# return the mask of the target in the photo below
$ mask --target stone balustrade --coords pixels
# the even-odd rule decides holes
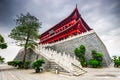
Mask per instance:
[[[44,56],[45,58],[47,58],[48,60],[53,61],[59,65],[72,74],[74,74],[73,72],[75,72],[75,69],[74,68],[75,68],[75,66],[74,65],[79,66],[79,68],[82,68],[79,61],[75,58],[75,56],[74,57],[72,57],[64,52],[62,53],[59,52],[59,53],[58,52],[51,49],[46,49],[46,48],[42,47],[42,45],[39,46],[39,48],[36,48],[37,53],[39,53]],[[73,64],[75,64],[73,65]],[[81,70],[80,70],[82,72]],[[78,74],[80,74],[78,73]],[[77,68],[77,67],[76,67]],[[77,70],[78,70],[78,69]]]

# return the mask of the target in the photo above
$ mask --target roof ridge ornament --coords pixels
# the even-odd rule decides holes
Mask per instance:
[[[77,2],[76,4],[76,9],[77,7]]]

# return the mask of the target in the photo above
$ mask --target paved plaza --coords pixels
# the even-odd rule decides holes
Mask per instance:
[[[116,68],[112,67],[106,68],[97,69],[89,68],[85,68],[83,69],[87,71],[88,72],[84,74],[80,76],[75,77],[77,76],[64,75],[62,74],[57,74],[49,72],[38,73],[36,74],[33,69],[24,70],[18,69],[16,69],[10,66],[6,65],[0,65],[0,80],[120,80],[120,68]]]

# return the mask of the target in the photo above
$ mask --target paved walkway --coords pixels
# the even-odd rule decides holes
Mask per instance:
[[[36,74],[33,69],[28,70],[24,70],[16,69],[10,66],[6,65],[0,65],[0,80],[120,80],[120,68],[112,68],[114,67],[108,68],[97,69],[89,68],[84,68],[87,72],[87,73],[82,75],[78,77],[65,75],[60,74],[56,74],[49,72],[38,73]]]

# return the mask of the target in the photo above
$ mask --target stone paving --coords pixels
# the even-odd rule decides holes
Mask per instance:
[[[96,69],[90,68],[83,68],[88,72],[84,74],[80,76],[75,77],[77,76],[72,76],[60,74],[57,74],[49,72],[38,73],[36,74],[33,69],[26,70],[16,69],[10,66],[6,65],[0,65],[0,80],[120,80],[120,68],[115,68],[111,67],[107,68]]]

